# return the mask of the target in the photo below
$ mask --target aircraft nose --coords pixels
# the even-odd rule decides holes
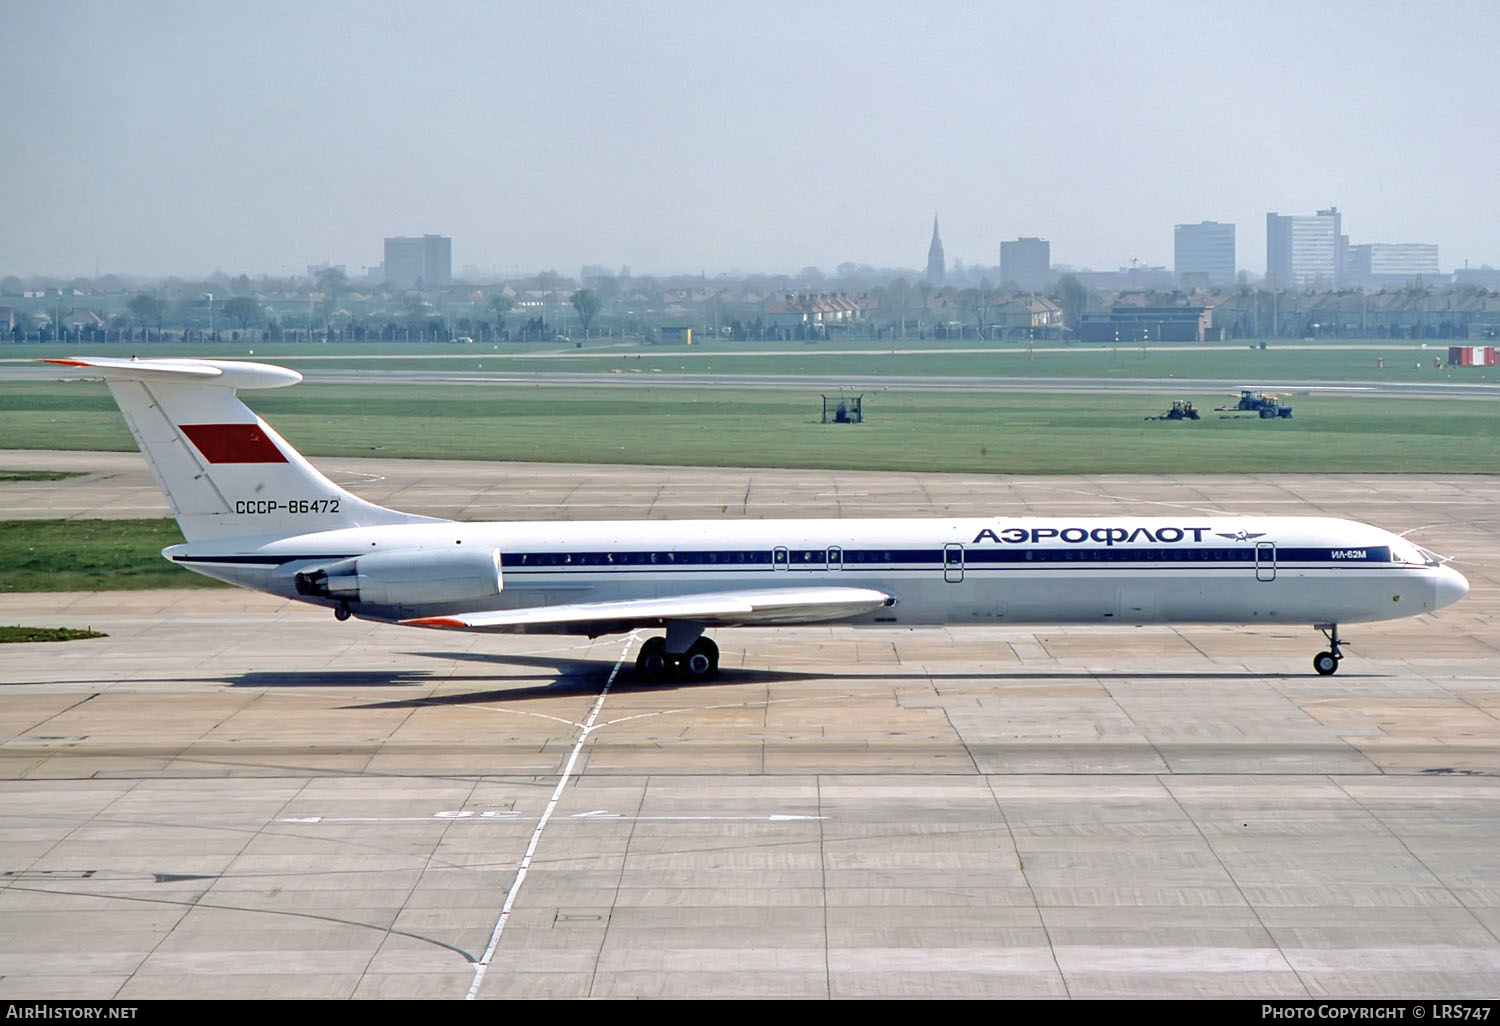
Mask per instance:
[[[1434,608],[1440,608],[1454,603],[1466,596],[1469,590],[1469,584],[1465,577],[1456,570],[1446,566],[1440,568],[1435,581],[1435,593]]]

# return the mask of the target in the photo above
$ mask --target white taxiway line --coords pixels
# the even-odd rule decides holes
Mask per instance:
[[[513,822],[524,818],[520,813],[510,810],[488,811],[448,810],[425,816],[403,817],[329,817],[317,816],[276,818],[271,822],[303,825],[357,823],[419,823],[437,820],[460,821],[472,823]],[[600,819],[645,822],[663,821],[670,822],[768,822],[825,820],[829,817],[818,815],[769,813],[734,815],[687,814],[677,815],[645,816],[601,810],[586,811],[566,817],[573,820]],[[1454,679],[1500,679],[1487,677]]]
[[[595,721],[636,637],[633,631],[627,638],[621,654],[604,686],[580,729],[580,733],[562,773],[545,809],[535,828],[514,880],[507,894],[487,947],[481,959],[474,966],[474,977],[465,1000],[472,1000],[476,997],[530,866],[544,830],[550,820],[563,792],[569,781],[582,748],[593,729]]]

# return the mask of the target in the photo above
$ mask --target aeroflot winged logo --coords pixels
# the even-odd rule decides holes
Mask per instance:
[[[1208,527],[1187,527],[1165,526],[1152,529],[1141,525],[1131,530],[1124,527],[1103,527],[1089,528],[1078,526],[1060,528],[1047,527],[1025,528],[1018,527],[1001,529],[997,532],[987,528],[978,533],[971,544],[990,542],[1009,544],[1037,543],[1054,540],[1075,544],[1092,541],[1111,546],[1121,543],[1153,542],[1174,543],[1183,541],[1189,534],[1194,542],[1200,542],[1209,531]],[[1257,533],[1246,537],[1260,537]]]
[[[1252,540],[1264,536],[1264,532],[1250,532],[1243,530],[1235,532],[1216,532],[1217,536],[1233,540],[1242,541]]]
[[[211,464],[288,463],[286,457],[266,435],[258,423],[241,423],[237,424],[219,424],[179,425],[181,430]]]

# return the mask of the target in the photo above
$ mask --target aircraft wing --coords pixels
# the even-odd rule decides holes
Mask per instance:
[[[797,587],[772,589],[750,589],[647,598],[574,603],[417,618],[401,621],[405,625],[459,629],[524,630],[529,627],[565,625],[582,629],[594,625],[615,630],[658,624],[666,620],[679,620],[719,626],[750,624],[764,625],[812,623],[845,618],[889,605],[892,597],[880,590],[852,587]]]

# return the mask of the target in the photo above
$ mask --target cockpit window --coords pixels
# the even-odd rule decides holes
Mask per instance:
[[[1436,566],[1441,564],[1441,559],[1431,552],[1404,540],[1396,540],[1390,547],[1393,561],[1415,565]]]

